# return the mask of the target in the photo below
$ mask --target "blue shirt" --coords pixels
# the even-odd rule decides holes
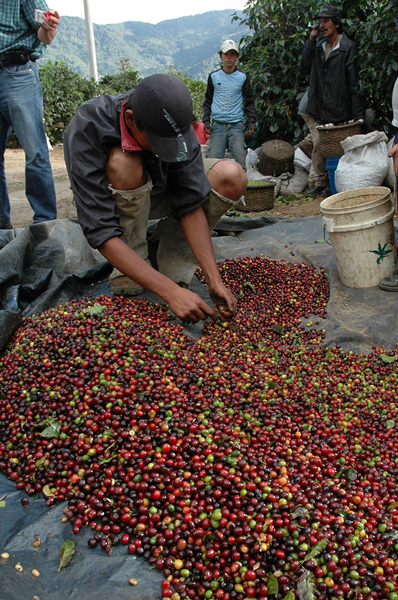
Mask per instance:
[[[45,0],[0,0],[0,60],[3,60],[9,52],[20,50],[31,52],[31,57],[34,61],[42,56],[46,48],[45,44],[41,43],[37,35],[37,29],[40,25],[34,19],[35,8],[46,12],[48,6]]]
[[[219,69],[209,74],[203,107],[203,122],[205,127],[210,127],[210,113],[213,120],[222,123],[235,123],[242,122],[246,113],[249,129],[255,128],[255,109],[254,100],[249,78],[245,73],[236,68],[232,73],[226,73],[223,69]]]

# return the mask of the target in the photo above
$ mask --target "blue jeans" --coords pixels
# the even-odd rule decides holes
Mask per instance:
[[[242,167],[246,168],[246,155],[245,130],[243,122],[228,124],[217,122],[213,122],[211,126],[207,154],[207,158],[224,158],[226,150],[228,150],[234,160],[239,163]]]
[[[38,68],[36,62],[30,62],[20,65],[11,65],[0,69],[0,228],[11,225],[10,214],[10,205],[5,175],[4,158],[7,138],[12,126],[25,153],[26,162],[25,169],[25,185],[26,195],[34,213],[33,221],[38,222],[56,219],[56,201],[54,184],[43,120],[43,95],[38,73]]]

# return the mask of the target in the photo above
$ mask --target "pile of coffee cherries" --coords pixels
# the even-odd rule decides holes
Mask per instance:
[[[25,320],[0,358],[0,469],[26,494],[43,493],[49,506],[65,500],[65,515],[77,535],[83,527],[93,530],[88,544],[110,553],[116,544],[126,545],[126,552],[140,555],[165,575],[158,597],[225,600],[317,598],[398,599],[398,418],[396,402],[398,391],[397,354],[376,347],[369,356],[324,347],[322,323],[329,295],[327,275],[301,263],[274,262],[260,256],[226,261],[219,265],[224,280],[238,299],[238,314],[232,322],[206,322],[199,342],[188,337],[166,308],[143,300],[104,297],[71,301]]]

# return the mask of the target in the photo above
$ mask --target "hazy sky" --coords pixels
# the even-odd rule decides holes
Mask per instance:
[[[172,19],[193,14],[200,14],[209,11],[231,9],[231,13],[237,10],[242,10],[245,6],[247,0],[202,0],[193,7],[191,3],[180,0],[147,0],[133,2],[128,0],[89,0],[89,5],[92,23],[105,24],[129,21],[141,21],[154,24],[168,19]],[[47,0],[49,7],[56,9],[62,15],[79,17],[84,18],[84,0]]]

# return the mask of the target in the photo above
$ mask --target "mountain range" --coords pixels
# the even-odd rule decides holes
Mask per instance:
[[[116,24],[102,25],[93,24],[97,65],[99,77],[116,73],[120,59],[127,59],[132,68],[136,69],[142,77],[158,72],[164,72],[173,67],[195,79],[207,79],[207,75],[220,64],[218,53],[222,41],[230,38],[238,41],[249,32],[248,28],[233,20],[232,15],[244,16],[242,11],[227,10],[212,11],[197,15],[168,20],[155,24],[133,21]],[[63,61],[74,71],[85,77],[90,77],[88,46],[84,19],[64,16],[61,20],[55,40],[48,48],[45,57],[40,61]]]

